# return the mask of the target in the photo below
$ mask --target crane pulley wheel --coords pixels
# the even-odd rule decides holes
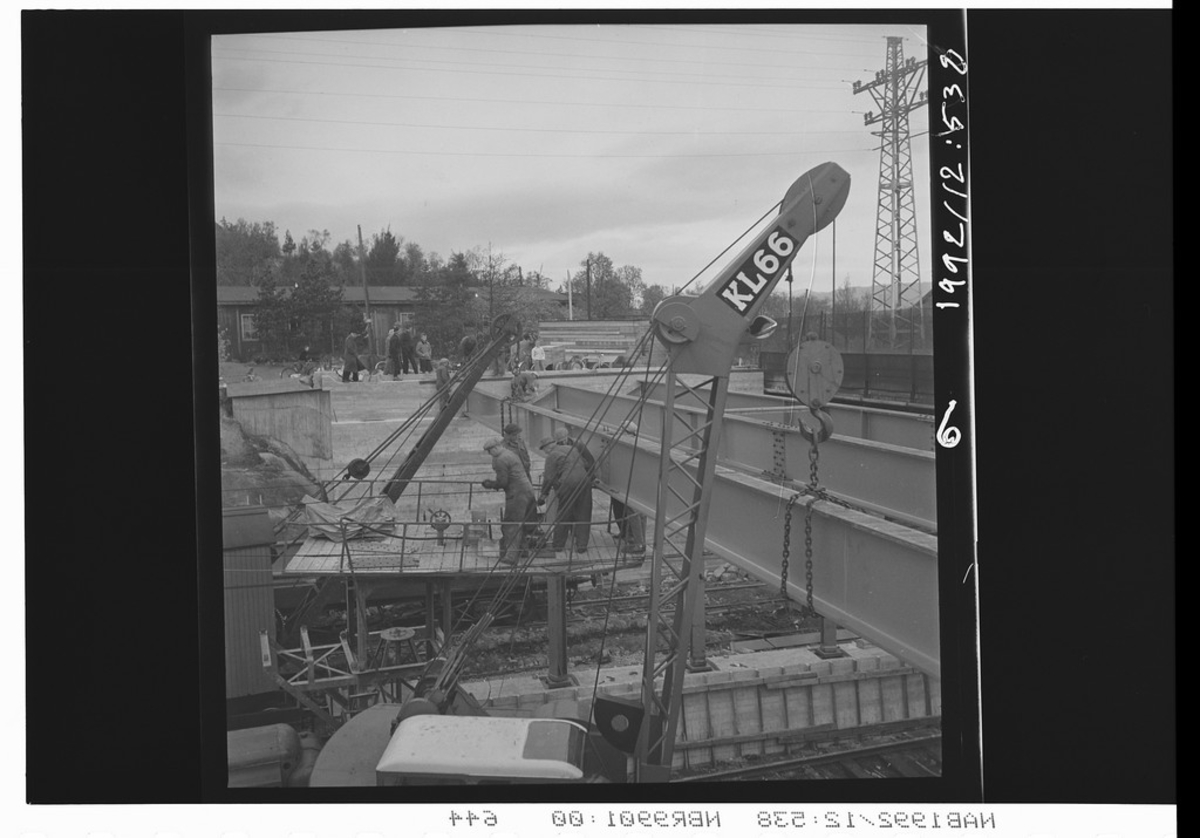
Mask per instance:
[[[521,330],[521,325],[519,319],[514,315],[510,313],[505,313],[496,317],[492,324],[493,337],[498,337],[502,335],[514,337],[520,334]]]
[[[652,318],[658,335],[665,343],[678,344],[694,341],[699,335],[700,327],[697,317],[689,303],[670,299],[660,302],[654,312]]]
[[[811,339],[803,341],[790,353],[787,366],[787,382],[792,395],[799,401],[815,411],[828,404],[836,394],[844,378],[844,363],[839,351],[828,342]]]
[[[361,480],[367,476],[370,472],[371,467],[369,462],[361,458],[356,458],[347,465],[347,472],[352,479]]]

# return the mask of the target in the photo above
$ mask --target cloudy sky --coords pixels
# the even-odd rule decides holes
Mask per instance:
[[[216,218],[270,221],[297,240],[309,230],[329,230],[333,244],[386,229],[446,258],[451,252],[489,246],[524,268],[561,280],[591,252],[602,251],[617,265],[638,265],[647,284],[682,287],[778,202],[796,178],[815,165],[832,160],[852,174],[851,194],[837,224],[837,276],[861,287],[871,284],[879,167],[878,139],[864,123],[864,112],[879,109],[868,93],[853,94],[853,81],[869,81],[884,67],[887,35],[904,37],[904,57],[925,58],[923,29],[911,26],[678,24],[655,25],[517,26],[306,32],[219,36],[212,39]],[[927,107],[910,116],[923,283],[929,278]],[[794,266],[800,290],[814,274],[819,291],[831,286],[832,229],[807,246]],[[735,255],[732,251],[700,277],[703,282]]]

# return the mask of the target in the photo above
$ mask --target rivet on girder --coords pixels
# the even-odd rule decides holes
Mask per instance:
[[[782,480],[787,480],[786,464],[786,436],[782,431],[778,430],[772,429],[773,451],[773,475]]]

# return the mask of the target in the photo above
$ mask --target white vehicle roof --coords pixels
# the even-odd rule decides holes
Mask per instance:
[[[378,772],[426,775],[565,780],[580,780],[584,773],[570,758],[581,761],[583,754],[572,754],[569,745],[587,730],[576,722],[562,719],[421,715],[405,719],[396,729],[376,768]]]

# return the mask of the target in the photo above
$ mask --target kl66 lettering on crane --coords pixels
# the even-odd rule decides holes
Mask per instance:
[[[795,252],[797,242],[777,227],[767,238],[765,247],[757,249],[751,257],[745,261],[721,289],[718,296],[737,313],[744,314],[752,308],[775,275],[786,266],[789,257]]]

